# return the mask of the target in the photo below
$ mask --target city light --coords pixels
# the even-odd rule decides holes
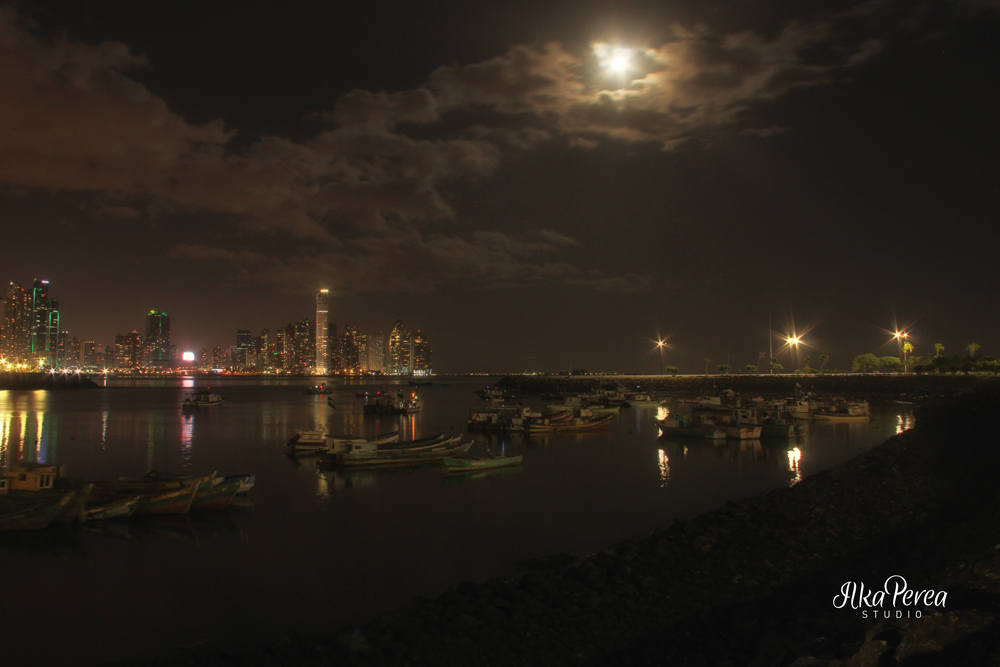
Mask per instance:
[[[195,354],[192,352],[188,351],[183,353],[182,356],[183,361],[188,362],[194,361],[195,359]]]

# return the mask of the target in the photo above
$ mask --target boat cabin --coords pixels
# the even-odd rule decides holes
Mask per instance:
[[[7,483],[10,490],[27,491],[49,490],[53,488],[55,479],[63,475],[63,466],[46,464],[17,462],[11,468],[7,473]]]

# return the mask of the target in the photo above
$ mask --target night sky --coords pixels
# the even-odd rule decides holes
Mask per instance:
[[[331,288],[331,318],[367,332],[389,329],[398,317],[430,338],[437,372],[563,370],[651,373],[662,367],[654,340],[670,335],[664,362],[692,373],[727,362],[740,369],[768,349],[768,317],[782,334],[793,323],[814,357],[826,352],[841,370],[859,353],[897,354],[888,331],[907,326],[920,356],[941,342],[953,354],[975,340],[985,355],[1000,355],[997,252],[1000,239],[1000,5],[996,2],[596,2],[404,2],[252,4],[43,0],[0,4],[0,280],[48,279],[69,334],[111,345],[115,334],[144,328],[144,312],[165,309],[179,350],[233,345],[236,329],[270,330],[313,314],[316,291]],[[627,61],[621,72],[609,65],[616,53]]]

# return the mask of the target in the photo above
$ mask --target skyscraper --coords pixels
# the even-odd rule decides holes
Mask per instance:
[[[30,294],[17,283],[11,282],[8,287],[4,302],[3,319],[0,323],[0,355],[11,365],[31,362],[32,316],[31,309]]]
[[[246,370],[253,362],[253,338],[251,330],[237,330],[236,335],[236,348],[235,353],[236,359],[234,363],[235,370]]]
[[[35,363],[51,367],[57,365],[57,359],[60,325],[58,302],[48,298],[48,281],[35,279],[31,295],[31,320],[32,324],[31,345],[31,354]]]
[[[149,367],[159,370],[169,369],[171,363],[170,344],[170,319],[166,312],[151,310],[147,316],[145,344],[146,344],[146,363]]]
[[[408,331],[405,327],[402,319],[398,319],[395,324],[389,335],[388,354],[388,373],[397,375],[410,373],[410,335]]]
[[[315,373],[322,375],[326,375],[330,369],[328,343],[328,305],[329,289],[321,289],[316,297],[316,315],[315,348],[316,352],[315,367]]]
[[[432,351],[429,343],[419,330],[412,337],[412,343],[411,366],[413,375],[430,375],[432,372]]]
[[[138,370],[141,364],[143,355],[143,340],[142,335],[135,330],[129,334],[117,334],[115,340],[115,365],[119,371],[131,371]]]

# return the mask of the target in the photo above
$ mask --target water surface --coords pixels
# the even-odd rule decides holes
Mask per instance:
[[[230,651],[246,651],[293,634],[323,633],[349,623],[361,623],[418,595],[435,596],[456,583],[516,572],[514,562],[559,552],[586,553],[669,526],[675,518],[688,518],[738,498],[789,485],[862,452],[913,423],[906,406],[875,408],[870,424],[813,424],[807,439],[717,443],[659,437],[655,408],[623,409],[605,432],[533,437],[466,433],[465,422],[485,379],[437,379],[434,386],[419,388],[426,408],[417,415],[379,419],[363,415],[355,392],[412,389],[403,382],[337,384],[332,411],[326,397],[302,394],[310,380],[196,379],[176,380],[109,380],[106,388],[86,391],[0,391],[0,465],[29,460],[65,464],[68,475],[81,478],[138,477],[153,469],[174,472],[257,473],[257,484],[247,501],[224,512],[28,533],[0,533],[0,562],[6,583],[0,595],[0,642],[7,660],[19,665],[76,664],[146,658],[204,642]],[[371,433],[399,428],[416,439],[441,432],[474,438],[473,455],[491,450],[524,455],[522,467],[470,478],[447,479],[439,467],[347,472],[318,470],[313,459],[288,459],[285,444],[296,428],[311,428],[330,420],[335,431]],[[206,385],[228,398],[224,406],[182,409],[183,396]],[[527,396],[526,403],[540,408],[540,398]]]

